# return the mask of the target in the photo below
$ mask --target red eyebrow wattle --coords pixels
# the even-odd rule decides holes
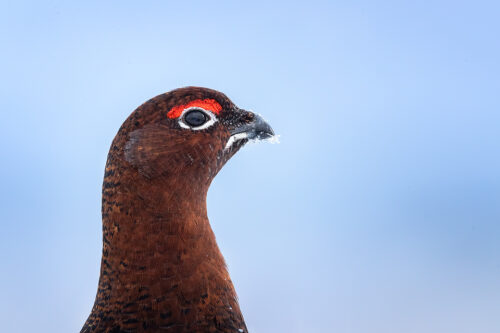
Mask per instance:
[[[177,118],[181,115],[183,110],[187,108],[194,107],[199,107],[205,110],[210,111],[217,115],[219,114],[222,109],[222,107],[216,100],[212,99],[198,99],[190,102],[186,104],[180,105],[174,107],[168,112],[167,116],[172,119]]]

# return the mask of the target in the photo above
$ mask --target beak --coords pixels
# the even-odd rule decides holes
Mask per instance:
[[[233,143],[235,143],[245,139],[248,140],[255,139],[259,140],[266,139],[273,137],[275,134],[271,127],[268,123],[264,121],[262,117],[258,115],[248,111],[240,110],[240,116],[238,121],[232,123],[230,127],[229,131],[231,135],[226,145],[225,150],[226,150],[232,147]]]
[[[266,139],[271,137],[275,135],[274,131],[268,123],[264,121],[262,117],[256,114],[252,114],[253,118],[250,122],[241,124],[241,125],[236,127],[230,131],[231,136],[246,133],[245,138],[252,139]]]

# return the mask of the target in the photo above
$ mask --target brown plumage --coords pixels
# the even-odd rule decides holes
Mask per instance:
[[[157,96],[137,108],[121,126],[111,146],[106,165],[102,195],[103,247],[100,278],[95,304],[81,332],[248,332],[238,304],[237,297],[222,255],[218,247],[207,217],[206,196],[211,181],[229,158],[250,139],[273,136],[272,129],[257,115],[237,108],[224,94],[207,88],[187,87]]]

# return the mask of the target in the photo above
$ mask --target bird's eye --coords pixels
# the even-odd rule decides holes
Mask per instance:
[[[198,107],[190,107],[185,109],[184,109],[181,115],[178,120],[178,123],[181,128],[192,130],[203,130],[208,128],[212,126],[217,121],[217,117],[211,112],[202,108]]]
[[[206,114],[202,111],[197,109],[189,111],[184,115],[184,122],[190,126],[193,127],[198,127],[206,123],[209,119]]]

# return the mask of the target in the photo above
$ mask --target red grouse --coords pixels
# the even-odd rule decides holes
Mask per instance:
[[[258,115],[238,108],[222,93],[205,88],[186,87],[160,95],[146,102],[135,110],[122,125],[111,145],[105,169],[102,197],[103,248],[99,284],[94,306],[81,332],[248,332],[239,307],[236,294],[207,216],[206,198],[209,185],[220,169],[248,140],[268,138],[274,135],[270,126]]]

